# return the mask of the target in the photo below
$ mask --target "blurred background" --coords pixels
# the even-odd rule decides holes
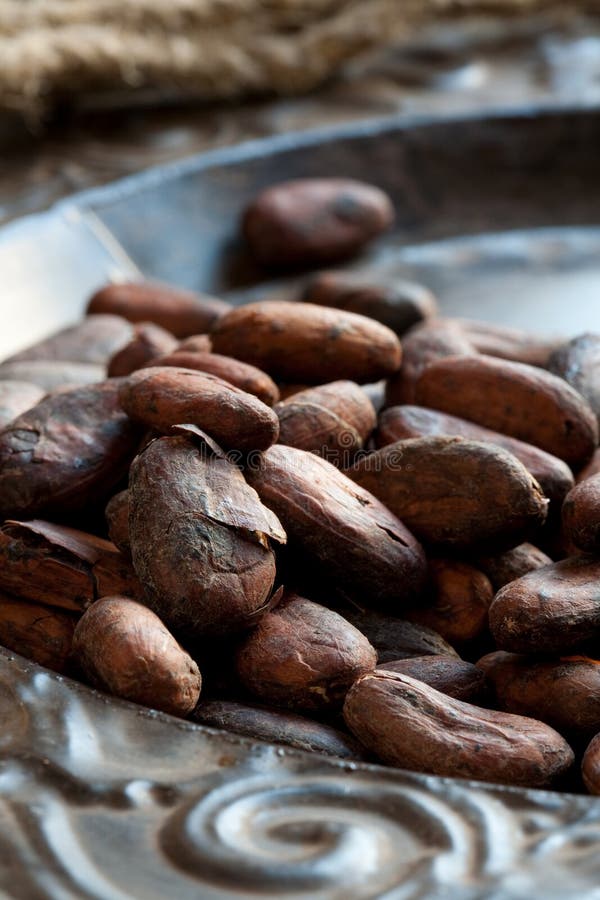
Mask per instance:
[[[597,103],[600,98],[600,31],[593,2],[560,4],[541,0],[358,0],[137,0],[0,0],[0,137],[3,153],[0,175],[0,223],[43,208],[71,192],[206,149],[273,134],[387,115],[436,115],[543,104],[565,105]]]

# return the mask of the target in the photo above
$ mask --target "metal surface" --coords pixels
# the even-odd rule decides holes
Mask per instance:
[[[0,651],[0,889],[14,898],[227,898],[231,897],[350,898],[598,898],[600,878],[600,799],[478,785],[329,760],[250,742],[111,700]],[[136,271],[244,299],[273,292],[294,293],[296,280],[273,282],[253,268],[236,239],[241,206],[261,185],[296,175],[339,173],[366,178],[390,190],[398,211],[398,228],[358,264],[418,275],[438,290],[444,310],[568,333],[599,326],[600,114],[591,109],[453,121],[409,123],[389,120],[326,134],[293,136],[214,153],[72,198],[48,213],[8,226],[0,232],[3,327],[0,338],[6,352],[79,315],[89,291],[110,276],[127,277]]]

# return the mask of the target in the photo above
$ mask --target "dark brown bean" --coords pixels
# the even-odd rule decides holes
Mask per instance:
[[[430,290],[419,284],[392,278],[382,279],[367,273],[361,274],[350,271],[331,271],[317,274],[306,286],[301,299],[305,302],[341,309],[375,319],[388,327],[398,335],[402,335],[411,327],[435,315],[437,310],[437,302]]]
[[[339,380],[351,380],[359,383],[372,382],[389,375],[399,368],[401,357],[400,341],[392,331],[374,320],[348,312],[307,304],[272,300],[252,303],[235,309],[218,321],[211,335],[214,351],[249,363],[267,372],[277,380],[318,384]]]
[[[159,325],[179,338],[183,338],[208,331],[217,319],[231,308],[227,303],[216,298],[183,290],[169,285],[151,282],[108,284],[95,293],[90,300],[87,309],[88,314],[108,313],[119,315],[131,322],[152,322]]]
[[[247,476],[265,504],[277,514],[287,533],[291,546],[315,573],[319,573],[347,596],[362,604],[401,609],[418,595],[423,587],[426,565],[421,547],[403,524],[369,493],[356,485],[331,464],[311,453],[293,448],[276,445],[263,454],[259,464],[248,468]]]
[[[480,355],[448,358],[433,362],[422,372],[416,387],[416,400],[419,405],[427,406],[468,420],[535,445],[574,466],[580,466],[588,461],[598,443],[598,424],[594,413],[584,398],[562,379],[536,367]]]
[[[479,556],[475,562],[476,566],[488,576],[495,591],[498,591],[507,584],[529,573],[552,563],[552,559],[538,548],[528,543],[524,543],[504,553],[493,556]]]
[[[490,627],[499,649],[520,653],[561,653],[569,651],[590,639],[595,639],[600,633],[600,562],[586,557],[573,557],[536,570],[506,585],[496,596],[490,608]]]
[[[67,670],[71,652],[74,629],[78,618],[67,612],[5,596],[0,596],[0,644],[36,663],[63,674]]]
[[[486,698],[489,691],[486,677],[483,671],[472,664],[463,660],[446,655],[417,657],[389,661],[378,666],[378,670],[385,670],[406,675],[417,680],[422,681],[442,693],[459,700],[474,703]]]
[[[393,207],[388,197],[376,187],[354,180],[342,178],[308,178],[280,183],[263,191],[249,206],[244,213],[242,225],[243,234],[253,254],[260,263],[279,268],[283,266],[307,266],[340,260],[356,254],[367,242],[391,226],[393,219]]]
[[[377,661],[376,652],[363,634],[337,613],[296,594],[286,593],[276,607],[264,616],[258,625],[243,641],[237,655],[237,672],[243,686],[263,702],[296,710],[326,710],[341,706],[346,693],[357,677],[374,669]]]
[[[236,633],[251,626],[267,610],[275,578],[275,558],[270,542],[285,542],[285,533],[276,517],[262,504],[237,467],[212,449],[211,444],[191,435],[161,438],[150,443],[133,462],[130,474],[130,509],[129,530],[133,563],[145,591],[147,601],[174,633],[186,641],[200,639],[205,635]]]
[[[275,412],[254,396],[208,373],[170,367],[153,367],[139,370],[123,381],[119,393],[120,402],[126,413],[135,421],[161,432],[169,432],[173,425],[187,423],[196,425],[225,447],[242,451],[263,450],[276,441],[279,433],[279,422]]]
[[[345,759],[363,760],[367,758],[365,751],[354,738],[328,725],[288,712],[224,700],[201,700],[190,718],[203,725],[226,730],[249,738],[292,747],[303,751],[316,752]]]
[[[116,379],[95,385],[66,390],[49,396],[17,418],[0,433],[0,516],[22,518],[54,514],[64,517],[65,513],[80,512],[93,503],[105,503],[114,486],[126,472],[139,440],[139,431],[122,410],[118,398],[120,382]]]
[[[574,753],[564,739],[550,727],[533,719],[481,708],[452,698],[409,676],[380,670],[358,679],[348,693],[344,706],[344,718],[352,733],[370,750],[387,764],[437,775],[532,787],[549,786],[574,763]]]
[[[600,474],[588,478],[574,487],[567,496],[562,507],[562,524],[564,537],[571,545],[584,552],[597,555],[600,550]]]
[[[417,406],[406,405],[387,408],[380,415],[376,441],[379,448],[403,439],[432,436],[455,436],[497,445],[509,451],[520,461],[541,486],[545,495],[556,504],[561,504],[564,498],[574,484],[572,472],[565,462],[533,445],[501,433],[483,427],[472,422],[431,409]]]
[[[504,549],[520,542],[533,534],[545,520],[548,502],[543,496],[539,486],[519,461],[504,449],[488,444],[458,438],[428,437],[397,442],[359,460],[348,472],[352,479],[379,498],[421,541],[442,547],[464,550]]]

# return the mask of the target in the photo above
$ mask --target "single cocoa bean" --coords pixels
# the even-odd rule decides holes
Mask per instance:
[[[561,653],[569,651],[590,639],[596,639],[600,631],[600,562],[586,557],[573,557],[536,570],[510,583],[496,594],[489,613],[490,627],[499,649],[520,653]]]
[[[158,356],[169,353],[178,346],[178,341],[172,334],[160,326],[150,322],[141,322],[133,327],[133,333],[129,342],[112,356],[108,363],[107,373],[108,377],[118,377],[128,375],[140,368]]]
[[[532,716],[550,725],[568,738],[590,738],[600,731],[600,662],[583,657],[542,660],[516,654],[498,651],[484,656],[477,664],[493,686],[497,705],[501,709],[518,714]]]
[[[255,396],[270,407],[279,400],[279,391],[277,386],[269,376],[256,367],[232,358],[209,352],[187,351],[179,349],[174,352],[163,356],[156,357],[150,364],[154,367],[178,367],[211,374],[246,392]]]
[[[489,688],[484,671],[472,664],[463,660],[445,655],[441,656],[430,655],[389,661],[378,666],[377,671],[384,670],[403,674],[429,685],[440,692],[459,700],[475,703],[487,698]]]
[[[242,451],[263,450],[275,442],[279,432],[279,422],[275,413],[255,397],[212,375],[181,368],[155,367],[138,370],[128,377],[120,387],[119,396],[122,407],[133,420],[161,432],[170,431],[172,425],[187,423],[196,425],[227,447]]]
[[[442,547],[463,550],[505,549],[521,542],[534,533],[545,520],[548,501],[544,498],[539,486],[520,462],[503,448],[459,438],[429,437],[395,442],[359,460],[347,473],[355,482],[378,497],[421,541]]]
[[[398,335],[402,335],[411,327],[435,315],[437,311],[437,302],[433,294],[426,288],[419,284],[392,278],[382,279],[367,273],[361,274],[349,271],[332,271],[317,274],[306,286],[301,299],[305,302],[344,310],[372,318],[384,324]]]
[[[73,656],[83,672],[93,685],[113,695],[184,718],[196,707],[201,689],[201,675],[197,665],[178,643],[158,617],[148,608],[126,597],[115,596],[102,598],[85,612],[76,627],[73,642]]]
[[[191,717],[194,721],[203,725],[226,730],[253,739],[291,747],[305,751],[322,753],[329,756],[362,761],[368,759],[364,750],[356,740],[349,735],[332,727],[292,713],[224,700],[201,700]]]
[[[356,602],[398,609],[414,600],[422,590],[426,568],[426,564],[422,548],[405,526],[373,496],[353,483],[333,465],[311,453],[294,448],[275,445],[263,454],[257,465],[247,467],[247,477],[265,504],[277,514],[285,529],[292,547],[311,568]]]
[[[353,461],[355,453],[362,448],[375,427],[376,419],[374,408],[364,391],[353,382],[339,381],[295,393],[293,397],[276,405],[275,410],[280,422],[279,443],[310,451],[343,468]]]
[[[382,670],[360,677],[347,694],[344,706],[344,718],[352,733],[384,762],[395,766],[447,777],[456,777],[531,787],[549,786],[574,763],[574,753],[564,739],[550,727],[534,719],[481,708],[452,698],[409,676]]]
[[[429,628],[374,610],[358,608],[350,605],[340,608],[342,615],[364,634],[377,651],[378,663],[383,666],[389,661],[427,656],[446,656],[458,658],[458,653],[441,635]]]
[[[598,424],[594,413],[584,398],[562,379],[541,369],[488,356],[479,355],[441,359],[429,364],[419,378],[416,388],[416,402],[468,420],[535,445],[574,466],[580,466],[588,461],[598,443]]]
[[[231,308],[226,302],[216,298],[198,294],[161,283],[142,282],[132,283],[108,284],[91,297],[87,309],[88,314],[108,313],[119,315],[133,323],[150,322],[157,324],[179,338],[183,338],[207,331],[217,319]]]
[[[527,574],[552,563],[552,559],[538,548],[528,543],[524,543],[504,553],[493,556],[481,556],[476,559],[475,564],[489,579],[496,592],[509,583]]]
[[[105,503],[114,486],[126,472],[139,440],[139,431],[121,409],[118,396],[121,381],[115,379],[96,385],[66,390],[49,396],[17,418],[0,433],[0,517],[24,518],[42,515],[64,517],[66,513],[80,512],[93,503]]]
[[[357,253],[366,243],[390,227],[394,216],[393,207],[388,196],[376,187],[352,179],[336,178],[307,178],[281,183],[267,189],[257,196],[244,212],[242,224],[243,234],[255,258],[264,265],[280,268],[286,266],[308,266],[345,259]]]
[[[400,365],[401,349],[397,336],[389,329],[375,321],[352,313],[309,304],[273,300],[255,302],[235,309],[218,321],[211,334],[214,351],[249,363],[267,372],[277,380],[318,384],[345,379],[362,383],[376,381],[396,371]]]
[[[508,450],[520,461],[540,485],[545,495],[555,504],[560,505],[574,483],[573,475],[569,467],[560,459],[535,446],[460,418],[423,407],[407,405],[388,408],[380,414],[376,441],[378,448],[397,441],[412,438],[434,436],[454,436],[494,444]]]
[[[286,593],[276,607],[264,616],[255,629],[248,635],[240,646],[237,656],[237,672],[243,686],[263,702],[296,710],[327,710],[341,706],[345,694],[357,677],[375,668],[377,660],[376,652],[365,636],[337,613],[293,593]]]
[[[0,644],[36,663],[59,673],[67,671],[77,617],[66,612],[0,595]]]
[[[117,592],[138,597],[142,591],[130,564],[111,542],[80,531],[40,520],[21,522],[8,520],[0,528],[0,590],[25,600],[80,612],[104,594]]]
[[[199,436],[162,437],[150,443],[132,463],[130,475],[130,543],[134,567],[143,585],[148,603],[183,641],[199,639],[206,635],[235,633],[251,626],[267,610],[275,578],[275,558],[270,542],[286,542],[285,533],[276,517],[261,503],[255,491],[248,485],[239,469]]]
[[[430,585],[430,603],[407,611],[405,615],[408,620],[430,628],[438,633],[453,646],[462,646],[486,634],[488,623],[488,611],[494,596],[492,585],[486,575],[469,564],[455,560],[430,558],[428,562]]]

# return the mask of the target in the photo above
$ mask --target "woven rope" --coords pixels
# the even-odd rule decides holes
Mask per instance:
[[[213,100],[265,92],[296,93],[313,88],[359,54],[378,46],[390,45],[431,21],[483,13],[504,16],[560,10],[565,0],[323,0],[76,0],[0,0],[0,106],[37,114],[57,97],[72,99],[87,93],[121,91],[132,96],[137,92],[152,90]],[[584,0],[573,5],[595,13],[600,7],[600,0]]]

